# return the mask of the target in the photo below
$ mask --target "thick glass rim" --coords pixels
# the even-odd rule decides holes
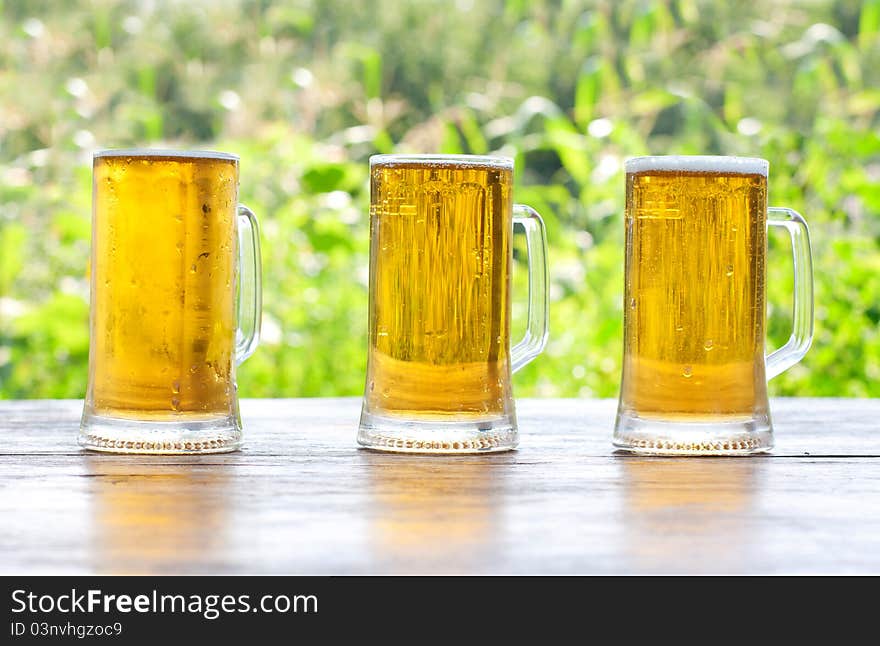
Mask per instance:
[[[138,148],[130,148],[128,149],[109,149],[98,151],[93,154],[93,159],[108,157],[164,157],[179,158],[202,159],[215,159],[239,162],[239,157],[233,154],[215,151],[183,150],[158,149]]]
[[[369,158],[370,166],[392,164],[396,163],[433,164],[441,162],[449,162],[462,165],[489,166],[513,169],[515,160],[511,157],[503,156],[471,155],[463,154],[376,154]]]
[[[769,171],[769,163],[766,159],[752,157],[694,155],[663,155],[659,156],[646,156],[630,158],[624,162],[625,173],[632,173],[656,171],[677,172],[708,172],[753,175],[761,175],[767,178]]]

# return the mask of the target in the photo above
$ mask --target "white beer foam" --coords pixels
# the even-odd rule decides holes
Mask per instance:
[[[186,151],[155,149],[109,149],[96,152],[93,156],[95,158],[110,157],[157,157],[180,158],[203,159],[213,159],[238,161],[238,156],[227,153],[212,151]]]
[[[769,161],[757,158],[726,156],[647,156],[627,159],[625,163],[625,173],[635,173],[653,171],[719,173],[768,176],[769,168]]]
[[[399,164],[426,166],[439,166],[453,164],[465,167],[483,167],[513,169],[514,161],[511,157],[495,156],[427,154],[419,155],[387,154],[378,154],[370,157],[370,166],[391,166]]]

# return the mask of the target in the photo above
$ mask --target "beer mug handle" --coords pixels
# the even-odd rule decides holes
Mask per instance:
[[[258,222],[253,212],[244,205],[237,205],[237,228],[239,255],[238,259],[239,265],[236,306],[237,318],[237,326],[235,336],[235,360],[238,365],[253,354],[258,344],[260,332],[262,299],[261,288],[261,259]]]
[[[767,212],[771,216],[777,216],[779,219],[768,219],[768,226],[782,227],[787,230],[791,238],[793,258],[794,289],[793,310],[793,330],[787,343],[766,357],[766,375],[768,380],[780,374],[800,361],[811,345],[813,333],[813,276],[809,232],[806,222],[800,214],[788,208],[770,207]]]
[[[528,324],[524,338],[511,349],[511,368],[514,373],[527,364],[540,354],[545,346],[548,334],[548,304],[549,282],[548,275],[546,233],[543,221],[539,214],[529,206],[518,204],[513,204],[513,223],[522,225],[526,236],[528,258],[529,286],[528,309]]]

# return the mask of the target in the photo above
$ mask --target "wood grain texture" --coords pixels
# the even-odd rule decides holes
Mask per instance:
[[[7,573],[777,573],[789,572],[880,573],[880,400],[776,399],[772,404],[778,447],[769,455],[746,458],[645,458],[614,453],[610,440],[616,402],[608,400],[522,400],[517,403],[522,442],[518,452],[477,456],[411,456],[371,453],[355,447],[359,399],[244,400],[242,406],[247,446],[241,453],[204,456],[114,456],[81,452],[75,442],[81,401],[0,401],[0,572]]]

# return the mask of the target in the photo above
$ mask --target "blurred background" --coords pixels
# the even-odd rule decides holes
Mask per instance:
[[[263,343],[239,372],[240,393],[246,397],[360,395],[365,367],[368,234],[368,156],[377,152],[500,153],[516,157],[516,200],[536,206],[547,222],[551,251],[551,335],[547,352],[515,377],[518,396],[615,396],[618,388],[622,326],[624,158],[644,154],[741,154],[770,159],[770,203],[799,209],[811,225],[816,276],[816,333],[813,348],[802,363],[772,382],[773,394],[880,397],[880,0],[657,1],[493,0],[285,0],[0,1],[0,398],[83,397],[86,383],[88,344],[88,282],[92,151],[103,148],[141,146],[216,149],[241,155],[241,198],[262,221],[264,273]],[[770,346],[782,345],[789,333],[792,282],[788,241],[773,233],[768,266]],[[524,301],[524,270],[517,259],[515,294]],[[515,329],[523,329],[523,308],[515,310]]]

